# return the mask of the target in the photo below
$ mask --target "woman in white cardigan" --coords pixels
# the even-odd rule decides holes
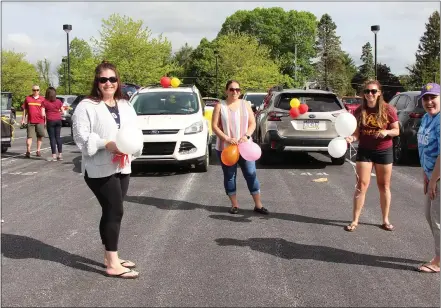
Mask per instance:
[[[135,154],[129,156],[125,164],[115,161],[115,156],[122,155],[116,145],[115,140],[119,128],[136,125],[137,116],[132,106],[123,97],[119,75],[115,66],[104,61],[95,68],[95,77],[90,97],[81,101],[78,105],[72,118],[73,122],[73,133],[74,139],[82,154],[82,173],[88,186],[95,195],[102,208],[102,215],[99,226],[100,235],[105,251],[104,262],[107,276],[129,279],[137,278],[140,274],[133,270],[135,264],[130,261],[120,259],[118,255],[118,242],[123,211],[123,201],[128,189],[131,170],[131,161],[142,153],[143,143],[139,144],[139,151]]]

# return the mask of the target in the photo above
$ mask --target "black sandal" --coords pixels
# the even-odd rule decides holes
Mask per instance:
[[[238,214],[238,207],[236,207],[232,206],[229,211],[229,213],[234,214]]]
[[[254,211],[261,214],[268,215],[269,213],[269,212],[266,208],[262,206],[261,208],[254,207]]]

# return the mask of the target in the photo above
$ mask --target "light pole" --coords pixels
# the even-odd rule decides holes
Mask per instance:
[[[216,68],[215,69],[215,76],[216,92],[216,97],[217,97],[219,92],[218,89],[218,57],[219,53],[218,50],[216,50],[214,51],[215,59],[215,64]]]
[[[64,81],[65,85],[64,83],[65,94],[67,94],[67,79],[66,81],[67,75],[67,64],[66,66],[67,58],[65,57],[63,57],[62,60],[64,71]]]
[[[375,39],[374,44],[374,50],[375,48],[374,57],[374,62],[375,76],[375,80],[377,80],[377,33],[379,32],[380,28],[380,26],[378,25],[373,25],[372,27],[371,25],[371,30],[374,34]]]
[[[327,56],[328,58],[327,52],[324,52],[322,58],[323,56],[324,61],[325,75],[325,88],[327,88]]]
[[[72,29],[72,25],[65,24],[64,26],[63,24],[63,30],[66,32],[67,36],[67,53],[68,71],[68,93],[70,96],[71,92],[71,86],[70,69],[70,64],[69,41],[69,33]]]

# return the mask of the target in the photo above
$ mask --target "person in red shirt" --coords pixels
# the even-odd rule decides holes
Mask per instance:
[[[49,87],[46,91],[44,105],[46,116],[46,123],[48,135],[50,140],[50,144],[52,153],[52,161],[62,160],[62,147],[61,136],[60,136],[62,124],[61,111],[63,104],[56,96],[56,91],[54,87]],[[58,150],[58,158],[57,155],[57,148]]]
[[[26,96],[23,106],[24,111],[21,123],[23,125],[27,122],[27,138],[26,142],[27,148],[26,157],[30,159],[30,152],[33,138],[37,138],[37,147],[36,156],[41,157],[41,152],[42,138],[44,137],[45,127],[44,129],[45,120],[44,97],[40,96],[40,88],[37,84],[32,87],[32,95]]]
[[[399,126],[398,117],[395,109],[386,103],[383,98],[381,84],[376,80],[365,83],[363,94],[363,103],[354,113],[358,123],[358,127],[352,136],[346,138],[347,143],[351,143],[357,140],[359,141],[358,149],[356,159],[356,172],[358,177],[357,188],[354,195],[353,208],[353,219],[351,223],[345,227],[345,230],[351,232],[355,230],[358,225],[359,219],[364,202],[366,193],[369,186],[372,168],[375,167],[377,183],[380,195],[380,202],[383,219],[382,230],[392,231],[394,227],[389,220],[389,214],[391,199],[390,184],[393,162],[393,137],[399,136]]]

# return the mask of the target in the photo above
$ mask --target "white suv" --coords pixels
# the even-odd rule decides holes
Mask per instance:
[[[208,170],[211,148],[208,121],[204,117],[204,105],[198,89],[194,86],[181,85],[177,88],[148,87],[140,89],[130,98],[130,102],[133,106],[138,116],[138,127],[142,129],[144,137],[144,147],[141,156],[132,163],[169,163],[190,166],[194,164],[196,171],[204,172]]]

